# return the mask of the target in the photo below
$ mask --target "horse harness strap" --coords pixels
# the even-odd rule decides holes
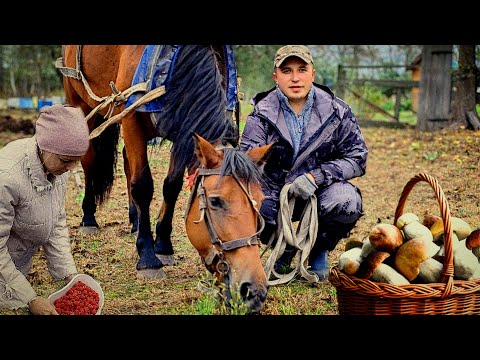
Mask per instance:
[[[92,99],[101,103],[91,111],[86,117],[86,122],[99,111],[110,105],[110,107],[105,117],[109,119],[91,132],[88,139],[92,139],[98,136],[109,126],[120,121],[126,114],[140,106],[153,100],[165,94],[165,86],[161,86],[147,92],[132,104],[118,114],[112,117],[111,116],[115,107],[127,102],[128,98],[134,93],[139,92],[145,92],[149,86],[148,82],[144,82],[136,84],[122,91],[118,90],[112,80],[109,84],[112,90],[112,94],[104,97],[100,97],[95,94],[90,87],[87,80],[81,70],[81,54],[82,46],[77,44],[76,57],[76,68],[66,67],[64,63],[64,56],[58,58],[55,63],[56,68],[65,76],[73,78],[77,80],[81,80],[87,92]],[[64,47],[62,47],[62,55],[63,55]]]
[[[240,186],[257,214],[257,218],[260,224],[258,230],[253,234],[249,236],[224,242],[219,238],[213,226],[208,207],[206,197],[204,186],[204,177],[211,175],[220,175],[220,169],[211,169],[199,168],[194,187],[192,191],[191,196],[186,209],[188,214],[195,193],[199,199],[200,214],[200,218],[193,222],[197,223],[205,221],[211,240],[213,245],[208,255],[203,259],[206,265],[211,265],[217,256],[221,259],[217,265],[217,269],[219,266],[226,267],[222,270],[225,272],[228,271],[228,266],[223,257],[223,251],[228,251],[251,245],[259,245],[259,235],[263,230],[265,225],[263,217],[260,214],[256,206],[257,204],[250,194],[249,190],[244,186],[237,176],[232,175]],[[220,247],[220,251],[214,246],[217,245]]]

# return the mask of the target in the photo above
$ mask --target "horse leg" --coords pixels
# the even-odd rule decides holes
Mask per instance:
[[[81,221],[79,230],[85,233],[90,234],[96,233],[99,229],[99,226],[96,220],[95,215],[97,207],[95,200],[93,185],[94,169],[95,151],[91,145],[81,161],[84,174],[85,189],[84,196],[82,203],[83,216]]]
[[[139,257],[136,267],[137,271],[137,276],[141,278],[157,278],[166,276],[161,268],[165,265],[155,256],[154,249],[154,244],[150,222],[150,205],[153,198],[153,181],[150,168],[148,163],[146,125],[148,122],[139,120],[141,119],[137,112],[126,116],[122,121],[122,130],[125,146],[126,157],[128,160],[128,167],[130,174],[130,194],[133,202],[136,206],[138,215],[138,228],[136,246]],[[138,114],[138,119],[134,116]]]
[[[162,192],[163,196],[163,200],[156,223],[156,238],[154,248],[155,253],[160,260],[166,265],[174,265],[174,259],[173,255],[174,253],[171,239],[172,227],[175,205],[183,184],[183,177],[173,178],[169,173],[164,180]],[[173,164],[171,160],[169,164]]]
[[[97,206],[105,202],[108,198],[113,184],[117,158],[117,148],[119,136],[119,126],[116,124],[109,127],[98,137],[91,140],[87,153],[83,156],[81,161],[84,172],[85,182],[85,195],[82,203],[83,217],[80,226],[81,231],[88,233],[94,233],[100,229],[95,217]],[[90,131],[104,121],[102,115],[95,115],[89,123]]]
[[[138,230],[138,215],[136,206],[132,199],[130,189],[130,182],[131,176],[130,167],[128,161],[128,159],[124,145],[122,152],[124,161],[124,172],[126,176],[128,193],[129,205],[129,222],[132,226],[131,230],[131,234],[136,234]]]

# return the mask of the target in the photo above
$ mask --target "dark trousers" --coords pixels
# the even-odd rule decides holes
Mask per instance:
[[[315,258],[318,253],[325,250],[332,251],[341,239],[347,236],[353,228],[358,220],[363,215],[362,198],[360,190],[352,184],[346,181],[334,183],[328,187],[320,188],[316,191],[317,200],[318,222],[318,228],[317,237],[313,248],[310,253],[310,258]],[[302,199],[296,199],[295,206],[292,216],[294,222],[299,220],[306,205],[306,201]],[[270,239],[272,234],[276,231],[276,225],[270,224],[266,224],[265,228],[260,237],[262,243],[267,244]],[[275,238],[272,245],[275,246]]]

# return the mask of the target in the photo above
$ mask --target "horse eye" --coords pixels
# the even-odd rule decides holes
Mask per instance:
[[[224,206],[224,201],[220,198],[222,197],[216,196],[212,196],[208,198],[209,203],[210,207],[215,208],[223,208]]]

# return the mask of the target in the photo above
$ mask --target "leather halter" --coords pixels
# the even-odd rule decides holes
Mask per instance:
[[[248,198],[249,202],[257,214],[257,222],[259,226],[257,231],[252,235],[233,240],[223,241],[219,238],[213,226],[206,196],[204,185],[204,177],[212,175],[220,175],[220,169],[207,169],[202,167],[198,169],[198,173],[195,180],[195,184],[190,196],[187,206],[185,216],[185,222],[195,195],[199,198],[200,218],[193,223],[197,223],[204,221],[208,230],[212,244],[211,250],[202,260],[207,267],[211,266],[216,258],[218,258],[216,269],[219,273],[223,274],[227,284],[230,271],[230,266],[226,260],[224,252],[234,250],[246,246],[255,245],[259,245],[259,234],[263,231],[265,224],[264,220],[256,206],[257,202],[252,197],[249,191],[241,182],[236,175],[232,175]]]

